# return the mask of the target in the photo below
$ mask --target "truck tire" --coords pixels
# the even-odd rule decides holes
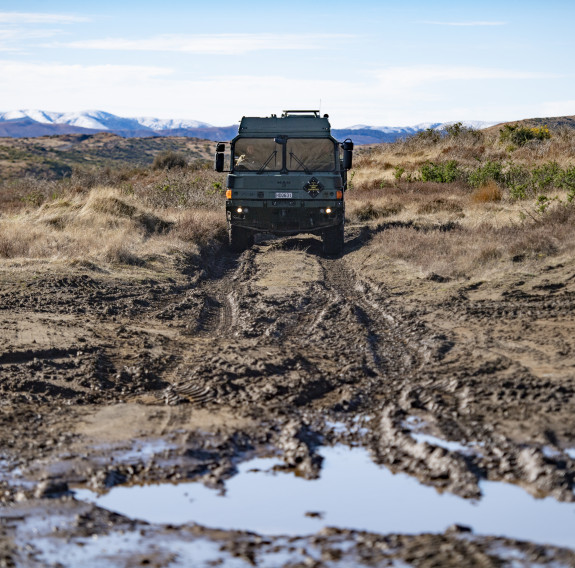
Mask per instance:
[[[323,247],[323,254],[331,256],[338,256],[343,252],[344,244],[344,224],[342,223],[337,226],[327,229],[323,233],[322,237]]]
[[[252,246],[254,242],[254,236],[249,230],[229,224],[228,227],[228,236],[229,248],[234,252],[242,252]]]

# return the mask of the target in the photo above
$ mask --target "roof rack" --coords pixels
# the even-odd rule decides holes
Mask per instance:
[[[288,117],[289,116],[308,115],[312,115],[317,118],[319,117],[320,111],[321,110],[283,110],[282,113],[282,118]]]

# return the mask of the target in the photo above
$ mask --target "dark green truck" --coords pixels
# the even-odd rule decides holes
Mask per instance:
[[[341,144],[331,136],[328,115],[321,117],[319,111],[283,111],[281,117],[242,117],[237,136],[230,143],[230,170],[227,178],[226,209],[230,248],[238,252],[250,247],[256,233],[270,233],[278,235],[291,235],[306,233],[321,235],[325,254],[336,255],[342,252],[344,241],[344,194],[347,184],[347,172],[352,166],[353,143],[348,139]],[[218,143],[215,159],[215,169],[220,172],[224,171],[225,143]]]

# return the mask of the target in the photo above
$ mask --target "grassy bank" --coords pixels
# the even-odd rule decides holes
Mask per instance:
[[[223,208],[223,176],[202,168],[185,166],[160,169],[152,167],[131,169],[76,170],[71,176],[54,180],[32,176],[4,183],[0,196],[0,258],[61,260],[74,263],[146,265],[157,261],[197,252],[201,249],[222,243],[226,235]]]
[[[573,254],[575,210],[575,130],[560,128],[551,131],[544,126],[523,126],[495,127],[486,131],[475,131],[456,125],[442,134],[430,130],[395,143],[360,149],[352,176],[352,188],[348,195],[348,216],[356,222],[378,225],[382,229],[372,241],[372,253],[390,262],[403,263],[421,276],[438,275],[450,278],[465,278],[545,262],[549,258]]]
[[[573,254],[575,210],[575,131],[537,127],[496,128],[479,132],[456,125],[442,135],[431,130],[392,144],[358,149],[347,195],[347,222],[371,226],[374,236],[369,243],[370,251],[383,262],[400,264],[424,277],[431,275],[459,279],[544,261],[549,258]],[[132,166],[77,168],[59,179],[29,174],[4,181],[0,188],[0,259],[42,259],[110,265],[144,266],[219,245],[226,240],[224,204],[225,175],[208,170],[205,162],[189,161],[173,153],[163,153],[147,166]]]

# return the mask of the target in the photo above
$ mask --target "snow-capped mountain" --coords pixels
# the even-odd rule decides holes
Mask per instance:
[[[0,122],[13,120],[30,119],[41,124],[63,124],[83,128],[108,131],[121,131],[139,130],[143,127],[158,131],[185,128],[200,128],[211,127],[210,124],[194,120],[162,119],[146,117],[124,118],[102,111],[95,110],[89,111],[64,113],[60,112],[50,112],[39,110],[18,110],[0,113]]]
[[[451,121],[443,123],[431,122],[421,123],[411,126],[373,126],[360,124],[351,126],[345,129],[331,131],[338,138],[350,136],[356,144],[369,144],[383,142],[393,142],[401,138],[407,137],[429,129],[442,131],[448,126],[461,122],[463,126],[475,129],[480,129],[487,128],[496,124],[500,124],[500,121],[495,122],[475,121]]]
[[[473,121],[448,121],[450,122],[438,123],[422,123],[411,126],[399,126],[395,127],[385,126],[354,125],[347,128],[349,130],[375,130],[387,133],[388,134],[412,134],[429,129],[438,130],[442,130],[446,127],[461,122],[463,126],[479,130],[485,128],[501,123],[499,122]]]
[[[195,120],[185,119],[162,119],[151,117],[141,117],[125,118],[107,112],[96,110],[77,112],[51,112],[40,110],[18,110],[16,111],[0,112],[0,136],[9,137],[33,137],[54,134],[92,134],[98,132],[108,132],[125,137],[176,136],[196,137],[213,140],[229,140],[237,134],[237,126],[223,127],[215,127],[207,123]]]
[[[0,136],[9,137],[31,137],[54,134],[65,134],[76,133],[91,134],[104,131],[126,137],[177,136],[197,137],[212,140],[229,140],[237,134],[237,126],[217,127],[201,121],[186,119],[162,119],[150,117],[141,117],[127,118],[97,110],[78,112],[52,112],[40,110],[17,110],[0,113]],[[423,123],[412,126],[401,127],[357,125],[342,129],[332,129],[333,135],[340,140],[351,136],[356,144],[391,142],[430,128],[440,130],[456,121],[442,123]],[[481,129],[497,124],[496,122],[462,121],[464,126]]]
[[[140,125],[145,126],[159,132],[163,130],[185,129],[190,128],[209,128],[213,126],[210,124],[194,120],[184,119],[162,119],[146,117],[142,117],[140,118],[136,118]]]

